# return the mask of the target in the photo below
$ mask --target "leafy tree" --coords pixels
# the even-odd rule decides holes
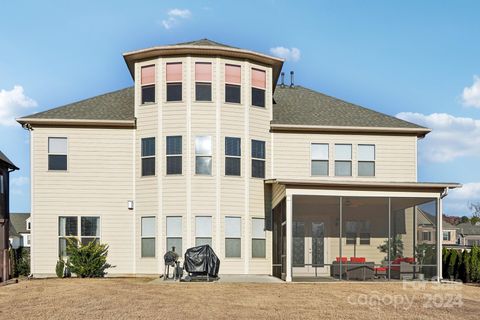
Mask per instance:
[[[77,246],[77,242],[69,239],[67,239],[67,254],[69,255],[69,259],[67,262],[67,266],[71,272],[82,278],[89,277],[89,278],[98,277],[102,277],[106,274],[105,270],[112,267],[111,265],[107,263],[108,245],[99,243],[95,241],[92,241],[85,245],[81,244]]]
[[[448,263],[448,273],[449,279],[452,279],[452,281],[455,277],[455,269],[457,262],[457,252],[456,250],[452,250],[449,256]]]
[[[459,268],[459,276],[458,278],[462,280],[462,282],[466,283],[470,282],[470,260],[471,258],[469,253],[468,250],[464,250],[462,254],[462,262]]]
[[[460,220],[461,223],[466,223],[470,221],[468,217],[466,216],[462,216]]]
[[[385,262],[394,260],[398,257],[403,257],[403,252],[404,248],[403,241],[401,237],[401,235],[396,235],[392,241],[385,240],[383,244],[378,246],[377,249],[379,249],[381,253],[382,252],[387,254],[387,255],[384,259]],[[389,243],[390,245],[390,257],[388,257]]]
[[[21,247],[17,249],[10,248],[10,258],[12,262],[12,277],[27,276],[30,274],[30,254],[28,249]]]
[[[470,268],[470,275],[472,282],[476,282],[480,280],[480,250],[478,246],[474,245],[471,250]]]
[[[477,203],[470,203],[469,208],[471,211],[472,209],[472,217],[470,218],[470,222],[474,225],[478,222],[480,222],[480,202],[475,202]]]
[[[442,248],[442,278],[445,279],[449,279],[448,270],[448,265],[447,261],[448,261],[451,250],[450,250],[446,248]]]

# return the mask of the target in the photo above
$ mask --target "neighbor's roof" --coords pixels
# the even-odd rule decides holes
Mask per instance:
[[[324,131],[328,129],[331,131],[350,131],[354,128],[359,131],[366,131],[389,132],[393,128],[400,132],[411,133],[415,133],[420,136],[427,134],[431,130],[415,124],[369,109],[329,96],[301,86],[277,86],[274,96],[275,105],[273,114],[272,129],[277,130],[307,130],[309,131],[317,129]]]
[[[480,226],[478,225],[473,225],[469,222],[465,222],[467,223],[461,223],[456,226],[460,233],[466,235],[480,235]]]
[[[421,135],[428,133],[429,129],[353,104],[349,103],[303,87],[298,86],[293,88],[277,86],[274,99],[272,128],[276,130],[366,131],[381,132],[388,132],[395,131]],[[21,123],[55,124],[55,122],[68,122],[72,124],[104,124],[114,124],[129,126],[135,126],[134,111],[134,89],[130,87],[77,102],[60,107],[17,119]]]
[[[135,126],[134,115],[134,91],[133,87],[127,88],[97,96],[38,113],[17,119],[21,124],[27,123],[50,124],[57,122],[70,122],[70,124],[93,124],[114,125]]]
[[[6,163],[8,167],[15,170],[19,170],[19,168],[14,165],[12,161],[8,159],[8,158],[4,153],[0,151],[0,162]]]
[[[30,213],[11,213],[10,216],[10,222],[9,235],[12,236],[17,236],[21,233],[30,233],[30,231],[26,230],[26,220],[30,217]]]

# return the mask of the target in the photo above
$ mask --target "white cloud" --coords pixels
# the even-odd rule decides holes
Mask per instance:
[[[443,113],[437,113],[426,115],[419,113],[403,112],[396,115],[398,118],[418,124],[432,129],[432,132],[427,135],[426,138],[419,143],[419,156],[421,161],[434,162],[441,162],[439,163],[449,162],[455,159],[469,156],[480,157],[480,120],[470,118],[458,117]]]
[[[290,48],[288,48],[281,46],[277,46],[279,47],[270,48],[270,52],[275,56],[285,59],[286,61],[290,61],[295,62],[299,60],[301,55],[301,53],[299,49],[294,47]]]
[[[20,176],[18,177],[13,177],[10,182],[11,184],[11,193],[15,195],[22,195],[23,193],[23,187],[28,185],[29,183],[29,178],[24,176]]]
[[[15,118],[27,112],[26,109],[33,108],[37,106],[37,102],[24,94],[24,90],[22,86],[17,85],[16,84],[12,90],[0,90],[0,125],[12,126],[18,124],[15,122]]]
[[[471,107],[480,108],[480,77],[479,77],[475,75],[473,84],[469,87],[465,87],[463,90],[462,96],[463,104],[466,106]]]
[[[448,195],[444,200],[444,213],[451,215],[465,215],[469,216],[472,210],[468,207],[471,203],[480,202],[480,182],[473,182],[471,183],[465,183],[462,188],[456,189],[451,190]]]
[[[161,23],[166,30],[171,29],[171,28],[179,23],[179,19],[189,19],[191,16],[191,11],[187,9],[182,9],[174,8],[176,9],[172,9],[167,12],[167,18],[162,20]]]

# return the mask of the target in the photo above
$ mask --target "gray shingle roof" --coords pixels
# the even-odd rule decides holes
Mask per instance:
[[[461,223],[456,226],[460,233],[466,235],[480,235],[480,226],[478,225],[473,225],[469,222],[465,222],[467,223]]]
[[[171,45],[174,46],[186,45],[203,46],[215,46],[220,47],[233,48],[237,49],[239,48],[227,45],[217,42],[211,40],[206,38],[202,39],[193,41],[178,43]]]
[[[0,151],[0,161],[6,164],[7,164],[8,167],[12,169],[19,170],[19,168],[15,166],[11,160],[9,160],[9,159],[4,153]]]
[[[24,118],[47,119],[63,119],[86,120],[134,120],[134,92],[133,87],[123,89],[104,94],[56,108],[24,117]]]
[[[277,86],[274,96],[273,119],[272,124],[326,126],[406,128],[422,128],[422,127],[406,121],[328,96],[324,94],[299,86],[293,88]],[[128,88],[105,94],[39,113],[24,118],[53,119],[98,120],[134,120],[134,89]]]
[[[30,213],[12,213],[11,212],[10,217],[9,236],[18,236],[20,232],[21,233],[30,233],[30,231],[26,230],[26,220],[30,217]]]
[[[292,88],[288,86],[283,87],[277,86],[274,96],[275,101],[272,124],[304,125],[321,126],[371,127],[406,128],[422,128],[421,126],[353,104],[338,99],[300,86],[296,86]]]

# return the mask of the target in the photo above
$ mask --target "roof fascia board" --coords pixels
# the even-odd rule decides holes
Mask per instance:
[[[409,128],[387,127],[357,127],[353,126],[349,127],[345,126],[326,126],[304,125],[278,124],[271,124],[271,131],[293,131],[316,132],[355,132],[386,133],[397,133],[404,134],[415,135],[419,137],[423,137],[432,130],[428,128]]]
[[[135,120],[99,120],[77,119],[52,119],[30,118],[19,118],[15,120],[23,125],[26,124],[48,126],[56,126],[60,125],[77,126],[82,126],[105,127],[121,127],[134,128],[136,124],[135,125]]]

